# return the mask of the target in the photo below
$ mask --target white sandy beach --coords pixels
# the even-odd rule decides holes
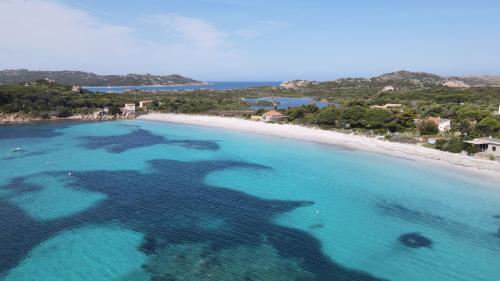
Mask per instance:
[[[295,139],[296,140],[309,141],[345,147],[372,152],[419,161],[424,161],[430,164],[440,165],[446,168],[452,168],[457,170],[457,173],[464,172],[471,172],[479,176],[485,176],[496,180],[500,180],[500,163],[495,161],[480,159],[461,154],[456,154],[437,150],[417,145],[391,142],[373,138],[351,134],[346,134],[338,132],[287,124],[272,124],[247,120],[236,118],[196,115],[151,113],[136,118],[142,120],[159,121],[235,130],[270,136]]]

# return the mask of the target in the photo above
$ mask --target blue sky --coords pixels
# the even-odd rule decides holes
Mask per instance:
[[[432,72],[445,75],[484,74],[500,74],[500,1],[447,1],[374,1],[362,0],[340,1],[312,0],[308,1],[216,0],[147,0],[143,1],[93,0],[0,0],[0,37],[10,39],[0,45],[0,68],[59,69],[85,70],[102,74],[147,72],[159,74],[177,73],[203,80],[273,80],[306,79],[325,80],[348,76],[371,76],[402,69]]]

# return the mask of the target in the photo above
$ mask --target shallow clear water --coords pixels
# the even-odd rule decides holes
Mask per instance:
[[[0,280],[314,280],[404,280],[441,281],[452,280],[474,281],[499,280],[500,238],[497,233],[500,223],[500,194],[497,183],[404,159],[316,144],[222,130],[144,121],[122,121],[94,123],[50,123],[34,125],[0,126]],[[15,147],[22,147],[22,151],[12,152]]]
[[[268,86],[279,86],[281,82],[271,81],[228,81],[226,82],[210,82],[206,85],[189,85],[167,86],[111,86],[107,87],[97,86],[87,86],[82,88],[95,92],[120,93],[136,89],[138,90],[151,91],[171,91],[188,90],[207,89],[220,90],[239,89],[259,87]]]

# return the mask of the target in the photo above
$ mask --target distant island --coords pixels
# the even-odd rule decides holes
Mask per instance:
[[[0,84],[16,84],[45,79],[53,81],[58,84],[67,85],[92,86],[139,86],[162,85],[190,85],[205,84],[207,83],[184,77],[178,74],[166,75],[138,74],[116,75],[100,75],[89,72],[77,71],[32,71],[23,69],[0,70]]]
[[[303,80],[294,80],[286,81],[281,84],[281,88],[287,90],[312,87],[321,87],[327,85],[330,87],[345,88],[354,88],[358,87],[369,88],[378,87],[383,84],[389,87],[385,90],[394,90],[396,86],[400,88],[412,89],[425,88],[433,88],[443,86],[450,88],[490,87],[500,87],[500,75],[459,76],[440,76],[435,74],[423,72],[414,72],[402,70],[400,71],[392,72],[369,78],[341,78],[334,80],[322,82]]]

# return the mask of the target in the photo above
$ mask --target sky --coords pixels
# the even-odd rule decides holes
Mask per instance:
[[[423,71],[445,75],[500,74],[500,1],[494,0],[407,0],[351,0],[347,1],[323,0],[150,0],[135,1],[113,0],[0,0],[0,69],[63,70],[80,70],[103,74],[147,73],[160,74],[175,73],[205,81],[278,81],[294,79],[330,80],[342,77],[368,77],[399,70]]]

